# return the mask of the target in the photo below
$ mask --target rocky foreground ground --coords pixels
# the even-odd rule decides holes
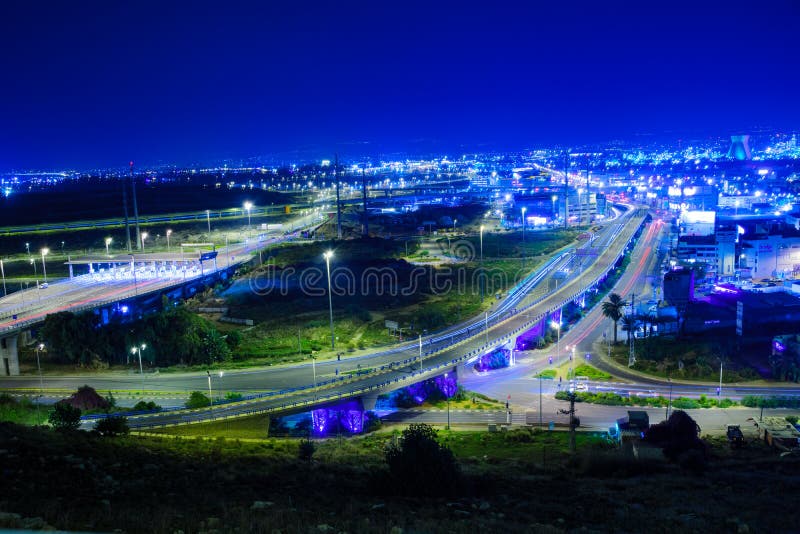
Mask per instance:
[[[729,451],[724,444],[716,444],[707,467],[683,467],[665,462],[639,463],[608,449],[588,448],[571,458],[555,458],[543,467],[538,459],[459,458],[464,480],[457,494],[444,496],[396,495],[379,452],[343,444],[339,456],[325,455],[308,462],[297,459],[297,442],[276,440],[253,444],[219,440],[207,442],[169,438],[105,438],[85,432],[64,433],[0,423],[0,465],[3,473],[0,494],[0,528],[53,529],[146,532],[429,532],[783,532],[799,530],[792,517],[800,484],[800,457],[781,457],[756,441],[739,451]]]

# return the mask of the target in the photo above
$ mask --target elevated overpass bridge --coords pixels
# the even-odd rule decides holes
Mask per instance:
[[[240,391],[249,389],[272,390],[252,396],[241,402],[228,403],[201,410],[178,410],[129,416],[129,424],[134,428],[148,428],[192,423],[261,413],[279,415],[313,410],[315,428],[326,418],[316,415],[327,411],[356,412],[372,409],[379,394],[433,379],[442,387],[449,387],[459,372],[469,372],[473,363],[483,355],[501,349],[514,349],[519,338],[532,330],[540,329],[553,319],[560,319],[560,310],[565,304],[582,301],[618,265],[644,227],[646,211],[632,209],[618,223],[607,225],[594,241],[583,246],[603,247],[596,255],[586,255],[580,270],[575,270],[555,289],[543,293],[533,290],[576,257],[575,249],[566,250],[551,259],[517,286],[490,312],[465,323],[425,338],[422,342],[413,342],[343,362],[331,361],[279,368],[263,372],[253,371],[225,375],[226,389]],[[184,390],[205,390],[206,375],[172,376],[153,380],[146,387],[179,387]],[[104,381],[99,387],[114,389],[113,382]],[[312,376],[322,377],[313,383]]]
[[[202,288],[227,278],[233,270],[252,259],[258,249],[293,237],[297,234],[271,236],[263,234],[245,242],[217,249],[211,244],[198,244],[183,248],[182,252],[93,256],[71,259],[65,263],[69,266],[70,278],[9,294],[0,299],[0,376],[19,375],[18,344],[30,342],[30,330],[43,323],[48,315],[64,311],[75,312],[97,310],[105,323],[114,315],[135,314],[136,308],[159,307],[162,294],[174,300],[189,297]],[[297,229],[317,223],[318,215],[312,214],[301,219]],[[77,270],[89,272],[76,274]]]

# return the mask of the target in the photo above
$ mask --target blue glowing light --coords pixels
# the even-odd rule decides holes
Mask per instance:
[[[482,372],[508,367],[510,363],[510,351],[506,349],[501,348],[481,356],[475,364],[474,367],[477,371]]]

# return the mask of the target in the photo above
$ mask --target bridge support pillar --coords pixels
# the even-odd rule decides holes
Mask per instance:
[[[15,376],[19,375],[18,338],[18,334],[14,334],[7,337],[0,338],[0,376]]]
[[[375,393],[370,393],[362,396],[361,400],[364,411],[371,411],[375,409],[376,403],[379,395],[376,391]]]

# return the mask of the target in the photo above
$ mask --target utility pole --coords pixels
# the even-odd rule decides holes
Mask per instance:
[[[589,209],[590,193],[590,176],[589,178],[590,170],[590,157],[587,153],[586,166],[586,199],[587,221],[587,226],[591,225],[592,221],[591,222],[591,217]]]
[[[366,180],[365,175],[365,170],[366,169],[362,168],[362,188],[363,210],[363,223],[362,232],[364,237],[367,237],[369,234],[368,215],[368,211],[367,200],[368,196]]]
[[[134,220],[136,231],[137,249],[142,250],[142,244],[140,228],[138,214],[138,207],[136,189],[135,178],[133,168],[133,161],[131,161],[129,165],[130,167],[130,172],[132,192],[132,196],[134,215]]]
[[[569,213],[568,204],[568,178],[569,156],[569,151],[566,151],[564,158],[564,188],[565,210],[565,216],[564,227],[568,228]]]
[[[631,367],[635,364],[635,350],[634,346],[635,332],[635,311],[634,313],[635,305],[635,295],[636,294],[632,293],[631,300],[631,316],[634,321],[628,328],[634,328],[632,332],[630,332],[629,355],[629,361],[628,366]]]
[[[569,440],[570,452],[574,454],[576,451],[576,440],[575,429],[579,424],[579,420],[575,416],[576,411],[575,409],[576,393],[572,392],[568,394],[568,399],[570,403],[570,408],[567,410],[559,410],[559,413],[570,415],[569,430]]]
[[[337,220],[337,236],[340,241],[342,238],[341,209],[340,204],[340,186],[338,174],[338,153],[335,157],[334,170],[334,175],[336,191],[336,198]]]
[[[129,254],[132,252],[131,243],[130,228],[128,208],[127,192],[128,188],[129,175],[128,177],[124,178],[122,182],[123,186],[122,190],[123,196],[123,202],[124,214],[126,237],[126,242],[127,250]],[[131,160],[130,164],[131,168],[131,175],[132,173],[132,167],[133,163]]]

